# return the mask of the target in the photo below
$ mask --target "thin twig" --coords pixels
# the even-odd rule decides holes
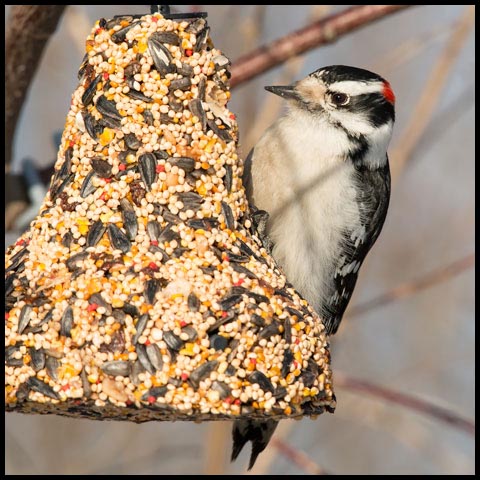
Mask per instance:
[[[389,290],[370,300],[360,304],[352,306],[347,313],[348,318],[361,315],[371,310],[399,300],[414,294],[438,284],[449,280],[468,269],[473,268],[475,263],[475,254],[473,253],[429,273],[415,280],[403,283]]]
[[[232,75],[231,84],[232,88],[253,78],[284,62],[288,59],[319,46],[332,43],[345,34],[366,26],[377,20],[409,7],[411,5],[362,5],[349,8],[339,13],[320,20],[306,27],[286,35],[243,56],[234,63],[231,70]]]
[[[337,388],[342,388],[356,392],[365,393],[374,397],[394,403],[444,422],[471,435],[475,435],[475,422],[469,419],[465,419],[456,413],[446,408],[434,404],[428,401],[420,399],[404,393],[397,391],[363,380],[347,376],[339,372],[336,372],[334,380]]]
[[[47,42],[55,30],[66,6],[62,5],[12,5],[5,35],[5,50],[8,54],[5,63],[5,91],[9,93],[5,98],[5,164],[7,168],[12,161],[13,142],[16,126],[27,92],[40,61]]]
[[[295,448],[281,440],[274,438],[271,443],[282,455],[290,461],[295,464],[303,471],[309,474],[318,475],[328,475],[332,474],[317,464],[307,455],[303,452]]]
[[[398,147],[392,152],[392,178],[396,179],[411,157],[413,152],[421,139],[441,98],[441,94],[447,82],[448,78],[469,35],[473,28],[475,20],[475,6],[471,5],[467,7],[455,26],[451,35],[431,72],[420,97],[411,115],[407,128],[397,143]]]

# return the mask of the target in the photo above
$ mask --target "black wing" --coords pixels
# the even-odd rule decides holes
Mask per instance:
[[[377,239],[382,229],[387,213],[390,196],[390,173],[388,159],[385,165],[373,171],[362,166],[357,167],[358,181],[361,187],[358,189],[357,200],[360,207],[362,225],[364,229],[362,235],[352,240],[352,231],[345,232],[343,247],[343,255],[340,256],[334,276],[334,293],[330,298],[325,300],[322,311],[327,332],[330,336],[336,332],[353,292],[357,279],[359,269],[369,251]]]

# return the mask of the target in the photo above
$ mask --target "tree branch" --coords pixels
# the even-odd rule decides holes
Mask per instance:
[[[303,471],[309,474],[316,475],[329,475],[331,474],[317,464],[307,455],[303,452],[295,448],[283,441],[274,437],[270,443],[280,452],[280,454],[284,457],[290,461],[295,464]]]
[[[5,91],[7,92],[5,110],[5,163],[7,167],[11,163],[12,157],[14,134],[19,116],[30,85],[48,40],[57,27],[60,18],[66,6],[62,5],[12,5],[5,36],[5,51],[7,52],[5,64]]]
[[[447,423],[453,427],[463,431],[471,435],[475,435],[475,425],[474,421],[464,418],[449,409],[439,406],[427,401],[416,398],[410,395],[383,387],[367,381],[357,379],[337,372],[334,379],[335,387],[342,388],[355,392],[366,393],[370,395],[389,402],[397,404],[409,409]]]
[[[233,63],[231,71],[232,75],[231,82],[231,88],[235,87],[261,74],[291,58],[319,46],[332,43],[345,34],[356,30],[384,17],[411,6],[409,5],[362,5],[352,7],[336,14],[317,21],[306,27],[286,35],[243,56]]]
[[[360,304],[352,306],[347,313],[348,318],[355,316],[361,315],[371,310],[409,296],[422,290],[451,279],[453,277],[474,266],[475,262],[475,254],[473,253],[454,262],[427,274],[415,280],[401,284],[386,292],[370,300]]]

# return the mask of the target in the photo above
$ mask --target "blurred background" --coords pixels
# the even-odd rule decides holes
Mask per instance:
[[[326,414],[315,420],[284,421],[251,473],[264,474],[474,474],[474,299],[474,180],[475,78],[473,6],[413,6],[339,38],[335,43],[310,51],[232,90],[231,109],[238,115],[242,154],[244,158],[266,128],[281,114],[281,100],[262,89],[266,85],[291,83],[328,64],[346,64],[373,70],[389,80],[396,95],[397,120],[390,153],[393,176],[391,207],[382,233],[361,271],[357,288],[339,332],[331,341],[334,381],[338,405],[334,415]],[[244,474],[250,449],[246,448],[235,464],[229,464],[231,423],[223,422],[196,424],[192,422],[133,424],[10,414],[6,416],[6,474]],[[97,18],[150,11],[148,6],[69,5],[46,48],[17,125],[11,171],[20,176],[33,171],[48,179],[73,91],[77,85],[77,70],[84,54],[85,40]],[[212,40],[233,62],[257,47],[342,10],[350,6],[261,5],[184,5],[181,11],[208,10]],[[7,195],[6,246],[15,241],[22,228],[19,215],[28,220],[27,203],[19,202],[13,210]],[[11,6],[5,6],[5,27]],[[422,403],[408,404],[410,396]]]

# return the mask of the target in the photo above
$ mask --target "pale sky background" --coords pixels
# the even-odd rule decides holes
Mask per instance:
[[[475,79],[474,36],[471,32],[453,68],[430,123],[409,164],[396,181],[384,230],[362,269],[351,307],[402,283],[410,281],[474,252],[474,83]],[[351,320],[346,318],[332,342],[333,372],[341,372],[431,401],[469,419],[474,419],[474,272],[472,268],[450,280]],[[248,461],[246,452],[231,466],[226,460],[231,450],[230,423],[212,430],[212,424],[172,423],[129,424],[6,414],[6,474],[198,474],[206,472],[206,448],[216,432],[225,445],[216,452],[218,468],[225,464],[225,473],[242,473]],[[448,425],[384,401],[338,388],[336,392],[338,404],[335,414],[295,422],[285,440],[328,471],[337,474],[474,474],[474,439]],[[415,105],[455,23],[464,12],[467,6],[419,6],[399,13],[340,39],[336,44],[310,51],[295,68],[290,80],[298,80],[319,67],[331,64],[345,64],[374,70],[389,80],[397,96],[397,120],[392,148],[398,147]],[[69,6],[55,35],[50,41],[21,116],[17,131],[14,166],[27,156],[46,166],[56,157],[52,133],[63,128],[71,96],[77,85],[77,71],[84,53],[84,41],[96,19],[121,14],[148,12],[148,6],[123,6],[90,5]],[[212,39],[233,61],[251,49],[311,22],[312,5],[265,6],[203,6],[208,13]],[[262,86],[283,83],[284,68],[278,68],[232,91],[231,109],[237,114],[245,154],[268,124],[253,133],[250,128],[268,108],[278,108],[277,99],[265,106],[269,95]],[[270,447],[265,455],[272,459],[263,474],[303,474],[301,469]],[[329,14],[349,6],[320,6]]]

